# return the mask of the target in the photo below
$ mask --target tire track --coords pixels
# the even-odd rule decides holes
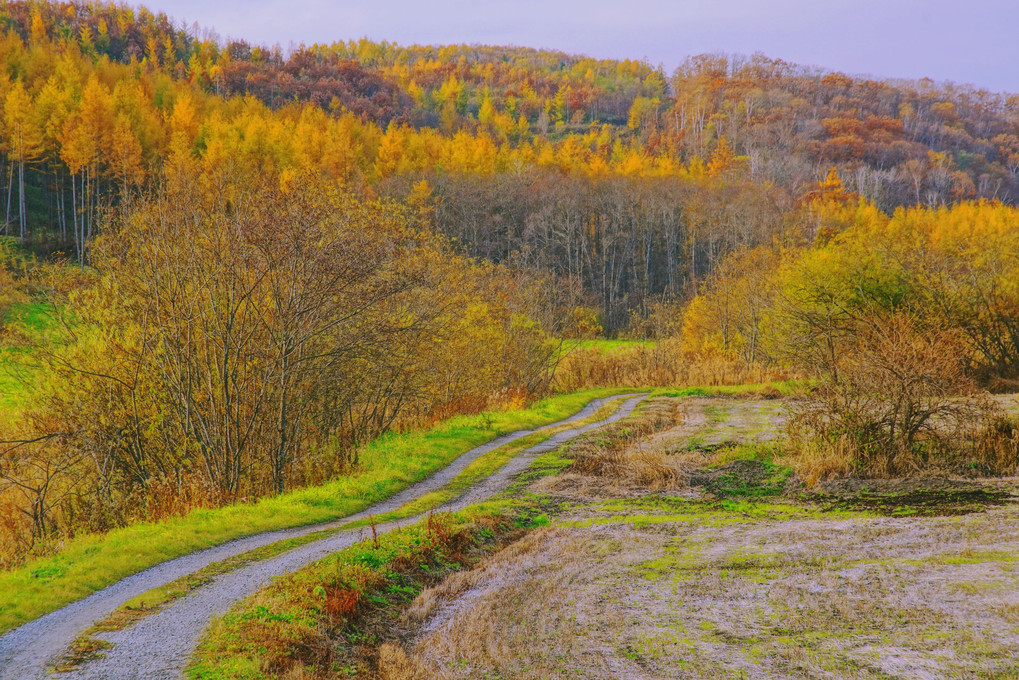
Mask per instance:
[[[536,455],[552,449],[581,434],[628,415],[646,395],[618,395],[594,400],[571,417],[539,428],[510,433],[470,450],[430,477],[365,510],[333,522],[254,535],[171,560],[124,579],[84,599],[35,620],[0,637],[0,680],[34,680],[49,677],[49,670],[78,635],[134,597],[224,559],[275,542],[393,511],[425,494],[441,489],[477,458],[497,448],[534,433],[586,419],[611,400],[628,397],[614,413],[601,421],[559,432],[543,442],[520,453],[501,470],[443,509],[451,509],[489,496],[508,485],[515,473],[525,468]],[[200,636],[212,616],[225,612],[233,603],[258,589],[273,576],[292,571],[328,554],[366,538],[368,528],[346,531],[299,547],[268,560],[256,562],[215,578],[212,582],[125,630],[96,635],[116,645],[101,657],[62,677],[69,678],[127,679],[180,678]],[[378,531],[386,531],[418,521],[420,515],[376,526]]]

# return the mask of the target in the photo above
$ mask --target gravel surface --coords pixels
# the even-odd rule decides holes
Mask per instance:
[[[78,634],[132,598],[223,559],[264,545],[375,515],[389,512],[422,495],[442,488],[474,460],[490,451],[531,433],[588,418],[612,398],[594,400],[572,417],[535,430],[514,432],[468,451],[443,470],[366,510],[330,523],[259,534],[172,560],[124,579],[84,599],[31,622],[0,637],[0,680],[31,680],[48,677],[50,668]],[[358,529],[335,535],[217,577],[213,582],[127,629],[99,635],[115,645],[100,659],[87,663],[75,672],[62,676],[70,679],[88,678],[107,680],[180,678],[205,627],[213,616],[224,613],[233,603],[257,590],[274,576],[292,571],[365,538],[367,529]],[[602,421],[558,433],[548,440],[517,455],[509,464],[453,503],[447,509],[454,509],[481,500],[503,489],[536,455],[550,450],[587,431],[619,419],[631,413],[645,395],[631,395],[616,412]],[[418,516],[377,526],[378,532],[417,522]]]

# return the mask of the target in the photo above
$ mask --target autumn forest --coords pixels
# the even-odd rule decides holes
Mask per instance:
[[[811,494],[834,480],[889,479],[937,474],[1007,478],[1019,471],[1019,420],[1009,396],[1019,388],[1019,97],[945,82],[868,79],[756,55],[692,55],[671,73],[640,60],[603,60],[546,50],[481,45],[409,46],[365,39],[281,48],[230,40],[143,7],[100,3],[0,0],[0,535],[0,568],[29,595],[0,613],[0,633],[108,584],[39,589],[38,566],[128,530],[195,521],[209,541],[140,551],[142,567],[241,536],[344,517],[426,477],[462,451],[502,434],[559,421],[593,399],[651,394],[628,430],[605,430],[611,455],[576,446],[568,471],[659,491],[694,481],[692,450],[715,467],[746,459],[796,480],[798,493]],[[681,426],[683,407],[661,405],[689,394],[779,402],[772,441],[736,434],[704,447],[698,439],[633,458],[634,438]],[[281,505],[245,530],[209,512],[246,512],[260,500]],[[296,665],[277,659],[271,675],[195,675],[191,677],[281,677]],[[337,657],[326,655],[298,677],[318,678]],[[355,614],[329,612],[340,629]],[[429,517],[428,534],[452,541]]]

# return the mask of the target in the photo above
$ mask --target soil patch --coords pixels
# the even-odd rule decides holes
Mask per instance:
[[[940,477],[913,477],[909,478],[883,480],[865,479],[837,479],[822,484],[818,493],[804,495],[804,499],[817,502],[830,509],[866,509],[889,515],[918,515],[929,516],[966,514],[983,511],[987,507],[1015,502],[1017,498],[1012,492],[1000,486],[969,480],[958,480]]]

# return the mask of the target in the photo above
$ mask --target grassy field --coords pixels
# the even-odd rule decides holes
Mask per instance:
[[[141,523],[100,535],[84,535],[71,540],[54,556],[42,558],[0,575],[0,632],[6,631],[64,605],[77,600],[120,579],[164,561],[237,538],[267,531],[306,525],[337,519],[360,511],[440,469],[467,450],[508,432],[536,427],[563,419],[580,410],[589,400],[625,391],[618,389],[603,389],[548,398],[525,410],[492,412],[476,416],[454,417],[427,431],[385,435],[365,446],[360,455],[364,463],[358,472],[323,485],[248,504],[194,511],[182,517],[164,521]]]

